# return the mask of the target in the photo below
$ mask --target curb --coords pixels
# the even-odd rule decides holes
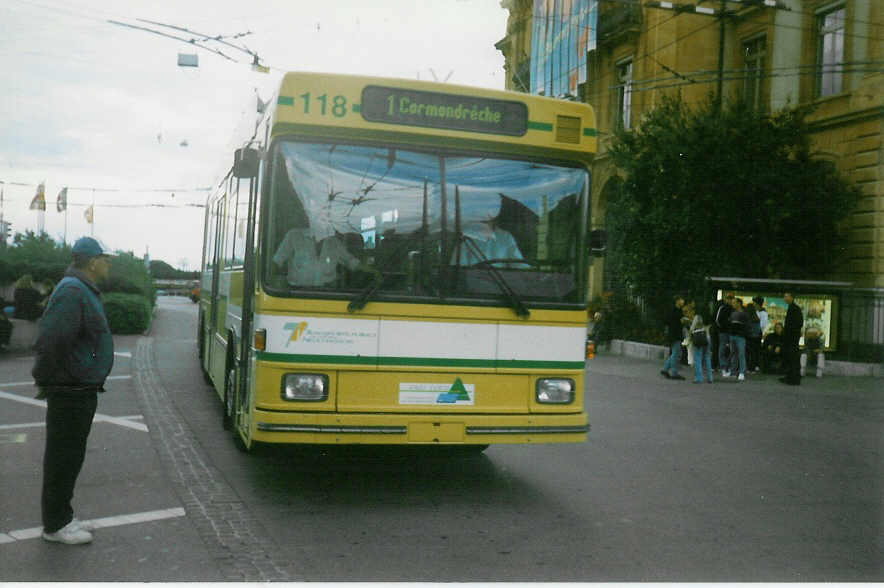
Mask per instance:
[[[655,360],[664,361],[667,351],[666,346],[629,341],[615,339],[610,342],[608,353],[646,360]],[[827,360],[825,366],[825,373],[830,375],[837,376],[874,377],[880,378],[884,376],[884,365],[879,364]]]
[[[134,355],[133,379],[139,405],[142,409],[152,441],[173,489],[185,507],[186,515],[193,524],[226,581],[268,582],[275,581],[292,581],[291,561],[250,512],[247,505],[227,482],[222,471],[213,464],[202,449],[189,425],[176,408],[156,369],[153,348],[153,337],[139,337]]]

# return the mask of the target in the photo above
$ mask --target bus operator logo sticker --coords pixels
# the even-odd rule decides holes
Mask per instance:
[[[475,386],[471,384],[464,384],[460,378],[456,378],[451,385],[443,383],[399,383],[399,404],[424,405],[462,405],[471,406],[475,404]]]
[[[286,348],[291,342],[299,340],[298,339],[306,329],[308,323],[305,321],[300,322],[292,322],[284,324],[284,329],[291,332],[290,336],[286,342]]]

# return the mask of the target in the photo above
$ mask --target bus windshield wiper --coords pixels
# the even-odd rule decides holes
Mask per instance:
[[[500,272],[490,261],[476,244],[472,238],[464,234],[460,234],[460,239],[467,247],[473,255],[481,261],[474,266],[480,266],[487,270],[495,283],[510,303],[518,317],[528,317],[531,313]]]
[[[368,300],[379,288],[383,280],[383,272],[377,272],[372,283],[367,286],[354,298],[350,301],[347,307],[348,312],[354,312],[362,309],[366,304]]]

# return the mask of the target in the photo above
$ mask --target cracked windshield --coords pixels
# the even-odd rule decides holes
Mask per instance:
[[[275,148],[265,261],[265,285],[272,294],[309,290],[395,299],[422,298],[513,300],[546,303],[580,303],[584,296],[584,255],[577,244],[583,242],[582,211],[590,181],[587,170],[529,161],[470,156],[457,156],[374,146],[281,142]]]

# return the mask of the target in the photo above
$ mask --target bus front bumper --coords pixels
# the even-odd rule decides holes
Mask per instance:
[[[259,410],[255,412],[252,440],[270,443],[361,444],[475,444],[479,445],[505,443],[557,443],[585,441],[589,427],[585,413],[538,415],[467,415],[435,414],[345,414],[272,412]]]

